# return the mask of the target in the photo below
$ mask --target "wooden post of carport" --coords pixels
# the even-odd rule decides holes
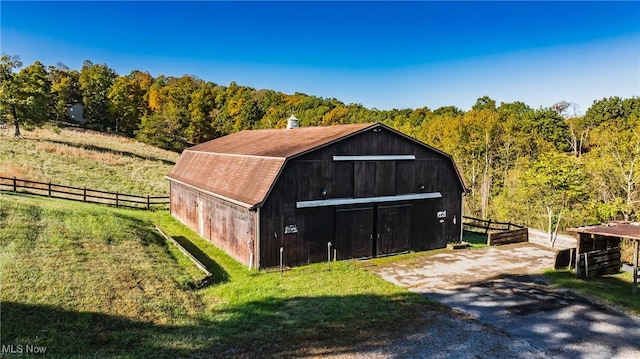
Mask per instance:
[[[634,239],[634,248],[633,279],[633,285],[632,290],[633,294],[637,294],[638,290],[638,270],[639,244],[640,240],[638,239]]]

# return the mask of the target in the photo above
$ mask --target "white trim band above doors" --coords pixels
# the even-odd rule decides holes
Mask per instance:
[[[366,197],[360,198],[339,198],[322,200],[302,201],[296,202],[296,208],[302,208],[319,207],[332,206],[356,204],[376,203],[401,201],[414,200],[427,199],[442,198],[442,194],[439,192],[435,192],[431,193],[425,193],[407,194],[392,196]]]
[[[352,156],[333,156],[333,161],[382,161],[403,160],[415,160],[415,155],[354,155]]]

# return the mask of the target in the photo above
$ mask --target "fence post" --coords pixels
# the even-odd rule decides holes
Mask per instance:
[[[48,184],[48,197],[51,197],[51,181],[49,181]]]
[[[280,247],[280,276],[282,279],[283,271],[283,251],[284,251],[283,247]]]
[[[328,249],[328,253],[327,251],[328,257],[328,266],[329,272],[331,269],[331,249],[332,243],[330,242],[327,243]]]
[[[492,220],[491,219],[487,222],[487,226],[486,229],[485,234],[488,234],[491,224]]]
[[[588,252],[586,252],[584,253],[585,261],[585,276],[587,280],[589,279],[589,275],[588,260]]]
[[[86,202],[86,191],[87,193],[86,185],[83,189],[83,202]]]
[[[116,192],[115,201],[116,207],[120,206],[119,205],[119,196],[118,192]]]
[[[14,175],[13,182],[13,192],[16,192],[17,190],[17,179]]]
[[[147,210],[150,210],[150,197],[151,196],[147,195]]]

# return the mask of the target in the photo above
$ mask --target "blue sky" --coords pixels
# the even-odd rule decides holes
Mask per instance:
[[[84,60],[107,64],[123,75],[133,70],[149,71],[153,76],[190,74],[221,85],[228,85],[231,81],[256,88],[267,88],[287,93],[301,92],[380,109],[455,106],[467,111],[479,97],[487,95],[499,102],[522,101],[535,108],[549,106],[561,100],[577,103],[576,111],[584,113],[594,100],[612,96],[640,96],[640,2],[322,2],[318,3],[302,2],[13,2],[1,1],[1,52],[19,56],[26,65],[38,59],[48,66],[61,62],[74,69],[80,69]]]

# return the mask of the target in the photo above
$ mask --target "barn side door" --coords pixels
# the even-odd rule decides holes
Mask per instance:
[[[366,207],[358,207],[352,208],[336,209],[335,230],[335,247],[337,254],[337,259],[371,257],[373,253],[373,227],[374,209],[371,205]]]
[[[199,232],[200,236],[205,237],[205,229],[204,208],[204,203],[202,200],[198,200],[198,224]]]

